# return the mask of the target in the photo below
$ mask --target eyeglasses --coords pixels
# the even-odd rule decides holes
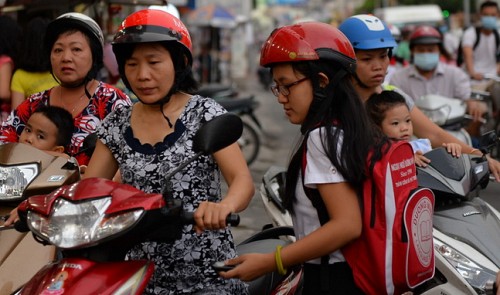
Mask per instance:
[[[276,85],[271,85],[270,90],[271,88],[272,93],[277,97],[281,94],[284,96],[288,96],[290,93],[290,88],[304,81],[310,79],[307,77],[305,77],[289,84],[284,85],[280,85],[274,84]]]

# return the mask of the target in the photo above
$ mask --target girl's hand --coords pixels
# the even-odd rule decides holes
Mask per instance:
[[[460,157],[462,153],[461,151],[462,149],[460,145],[456,143],[443,143],[443,147],[445,147],[448,153],[452,154],[455,157]]]
[[[229,214],[234,212],[234,209],[223,203],[218,203],[205,201],[200,204],[198,208],[194,214],[194,219],[196,224],[195,229],[198,234],[202,233],[205,230],[216,230],[221,229],[226,227],[226,219]]]
[[[427,167],[428,163],[430,163],[430,160],[423,155],[422,151],[417,151],[414,157],[416,166],[423,167]]]
[[[268,253],[264,254],[256,253],[250,253],[252,254],[247,254],[225,261],[225,265],[236,265],[236,267],[229,271],[219,273],[220,276],[227,279],[230,278],[238,278],[243,281],[251,281],[267,273],[272,272],[276,270],[276,266],[274,258],[274,253]]]

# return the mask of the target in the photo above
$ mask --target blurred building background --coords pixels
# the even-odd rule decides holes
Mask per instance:
[[[258,66],[259,53],[261,44],[275,27],[309,20],[320,21],[336,25],[348,16],[358,13],[373,13],[378,8],[406,5],[438,4],[443,12],[443,18],[450,29],[459,31],[465,26],[475,21],[474,14],[481,0],[303,0],[161,0],[0,0],[0,14],[10,14],[22,24],[36,15],[45,15],[53,18],[67,11],[78,11],[89,15],[98,21],[110,42],[120,23],[131,12],[153,5],[167,9],[174,9],[190,30],[193,41],[193,53],[195,57],[195,69],[198,79],[203,83],[237,83],[256,73]]]

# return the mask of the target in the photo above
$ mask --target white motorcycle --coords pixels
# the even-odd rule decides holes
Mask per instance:
[[[415,289],[413,294],[492,294],[495,277],[500,267],[500,213],[480,197],[481,190],[485,188],[489,182],[489,169],[485,157],[477,157],[465,155],[459,158],[452,157],[442,147],[426,153],[426,157],[431,158],[431,164],[425,168],[418,168],[418,181],[420,186],[431,188],[436,196],[435,212],[433,219],[434,227],[433,231],[436,269],[434,278]],[[264,176],[260,189],[261,197],[267,212],[271,219],[274,227],[291,226],[292,220],[288,212],[283,206],[282,199],[284,189],[286,169],[278,167],[271,167]],[[496,142],[496,134],[491,137]]]
[[[471,122],[473,118],[466,113],[467,107],[465,101],[459,99],[447,97],[435,94],[429,94],[421,97],[415,101],[415,105],[432,121],[445,130],[470,146],[472,146],[472,141],[470,135],[464,128],[468,122]],[[482,123],[486,123],[486,119],[483,119]]]

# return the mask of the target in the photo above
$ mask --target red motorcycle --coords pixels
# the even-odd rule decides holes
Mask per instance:
[[[14,294],[142,294],[154,271],[154,262],[145,260],[125,260],[125,255],[131,247],[143,241],[152,240],[169,242],[179,238],[184,224],[193,222],[192,213],[183,211],[182,202],[170,197],[168,188],[161,194],[146,193],[131,186],[99,178],[88,178],[72,184],[63,186],[49,194],[33,196],[22,202],[18,208],[20,221],[16,222],[15,226],[18,231],[30,231],[38,242],[45,245],[55,245],[62,258],[43,267],[21,288]],[[241,136],[242,126],[240,118],[232,114],[226,114],[215,118],[200,128],[193,141],[193,147],[197,154],[169,173],[166,178],[169,179],[188,164],[202,155],[211,154],[235,142]],[[239,215],[229,215],[227,223],[235,225],[239,222]]]

